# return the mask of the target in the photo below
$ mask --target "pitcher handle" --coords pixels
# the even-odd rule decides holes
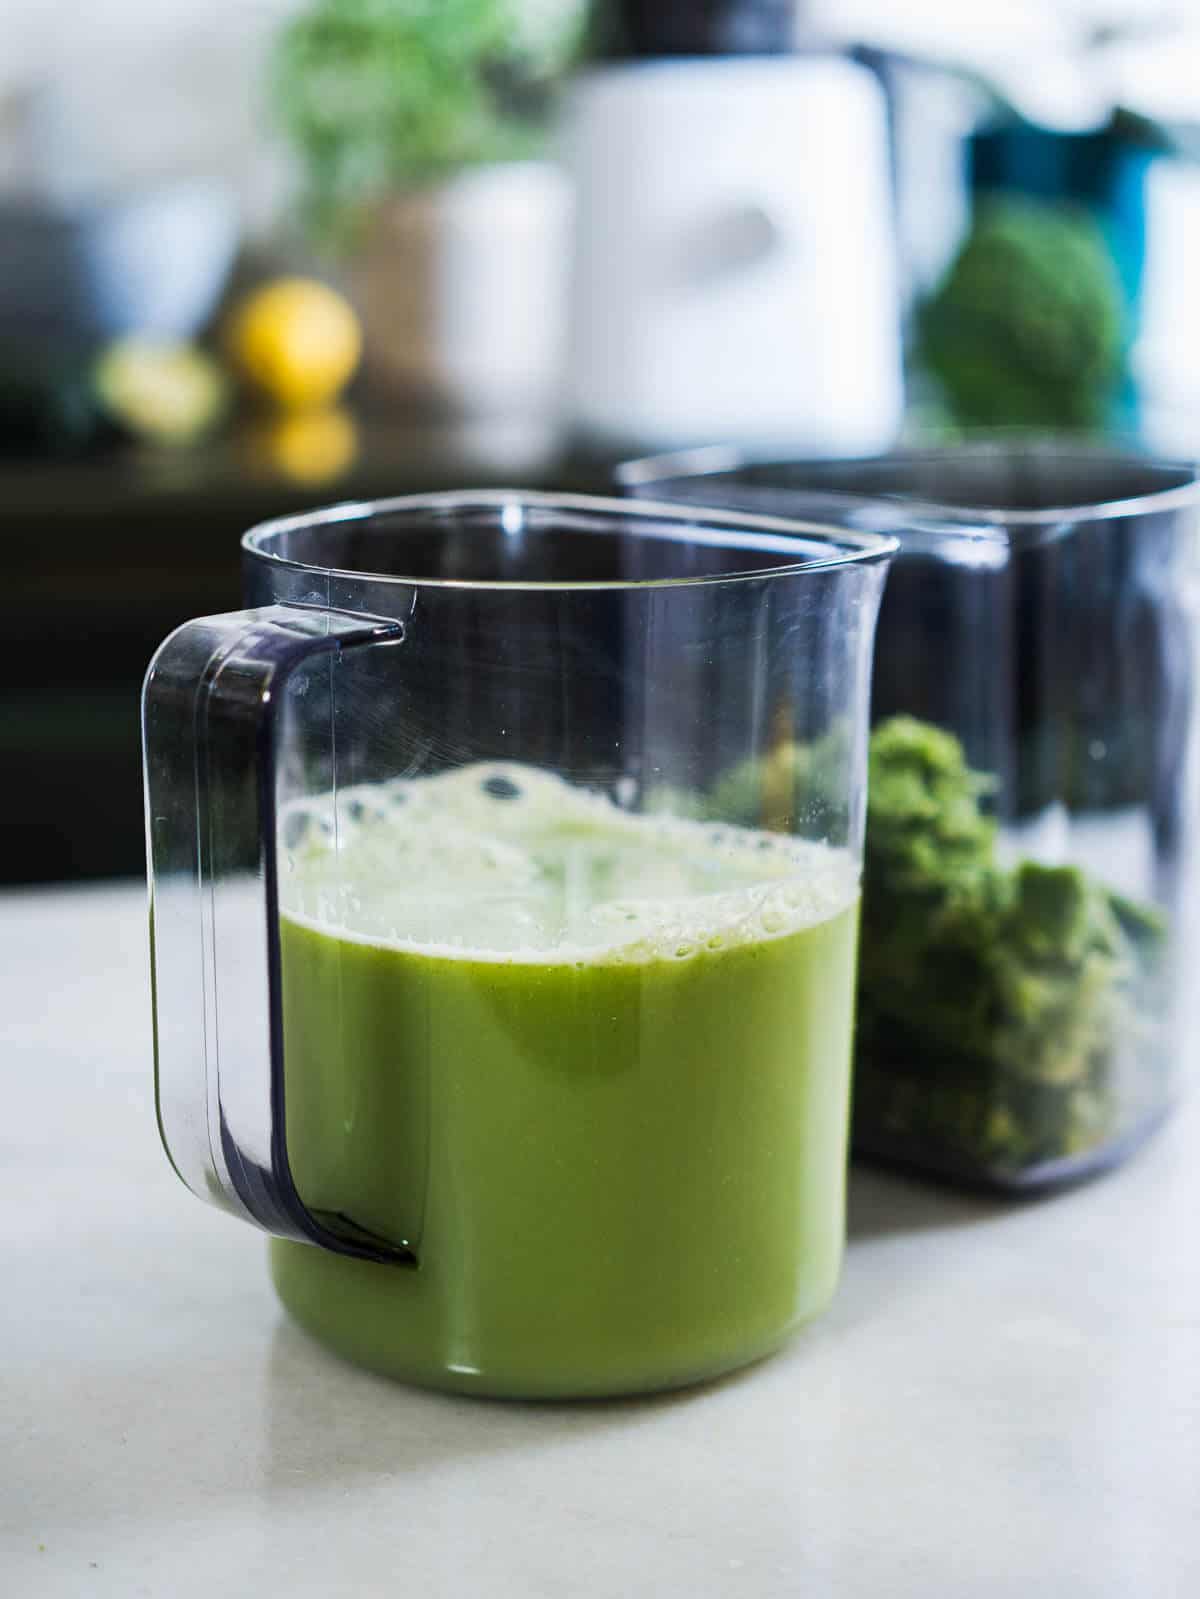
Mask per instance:
[[[402,643],[403,623],[327,609],[275,605],[188,621],[167,638],[153,657],[143,686],[142,713],[157,1121],[164,1148],[178,1175],[190,1190],[276,1236],[309,1241],[334,1252],[372,1261],[412,1262],[408,1246],[374,1237],[343,1216],[308,1210],[295,1188],[286,1141],[279,921],[275,768],[281,709],[288,680],[304,660],[361,646]]]

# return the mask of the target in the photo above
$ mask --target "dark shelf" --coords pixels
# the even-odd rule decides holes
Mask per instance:
[[[535,424],[369,422],[360,427],[357,459],[347,470],[320,483],[299,483],[270,465],[249,430],[200,451],[117,454],[74,462],[0,463],[0,531],[9,577],[0,592],[0,622],[9,651],[0,705],[0,827],[19,847],[6,850],[0,869],[0,882],[21,883],[140,874],[144,867],[137,698],[146,664],[161,638],[187,618],[236,608],[241,603],[239,537],[257,521],[333,502],[471,486],[559,487],[603,492],[608,480],[607,464],[570,457],[549,428]]]

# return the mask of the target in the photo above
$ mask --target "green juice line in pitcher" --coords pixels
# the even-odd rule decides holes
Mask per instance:
[[[304,1202],[412,1249],[413,1267],[373,1265],[276,1239],[271,1246],[276,1287],[297,1319],[344,1355],[402,1378],[528,1396],[654,1389],[699,1379],[767,1352],[831,1298],[841,1259],[858,883],[848,852],[754,829],[635,814],[529,766],[478,764],[436,776],[365,786],[288,807],[280,824],[287,1136],[295,1179]]]

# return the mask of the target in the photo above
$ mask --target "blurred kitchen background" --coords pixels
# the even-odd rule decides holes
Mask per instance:
[[[143,868],[136,694],[151,649],[184,618],[239,605],[238,534],[259,518],[335,499],[494,483],[603,489],[622,455],[723,439],[788,454],[863,455],[908,437],[998,425],[1124,435],[1174,453],[1200,449],[1200,8],[1183,0],[726,0],[170,0],[0,0],[0,531],[7,565],[0,600],[7,667],[0,688],[0,881],[33,882],[138,872]]]

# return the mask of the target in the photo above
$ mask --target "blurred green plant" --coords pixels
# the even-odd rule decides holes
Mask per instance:
[[[271,66],[271,100],[280,126],[300,160],[302,220],[316,241],[327,246],[346,246],[387,193],[430,185],[471,164],[536,155],[555,83],[580,49],[586,17],[586,0],[316,0],[280,30]]]
[[[1013,197],[982,202],[966,241],[940,285],[917,314],[917,360],[940,386],[952,422],[962,426],[1048,427],[1082,431],[1100,430],[1109,419],[1123,374],[1125,307],[1117,271],[1100,227],[1083,212]]]

